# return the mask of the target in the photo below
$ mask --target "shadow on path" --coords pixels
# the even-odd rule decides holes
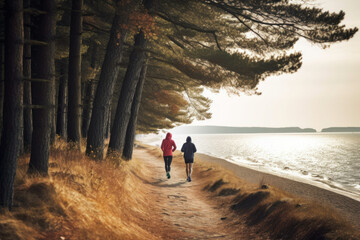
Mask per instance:
[[[135,176],[146,184],[148,184],[159,187],[168,187],[168,188],[180,186],[188,182],[186,180],[180,181],[176,183],[168,184],[165,183],[166,181],[167,180],[159,179],[157,181],[151,182],[139,176],[136,172],[132,171],[132,172]]]

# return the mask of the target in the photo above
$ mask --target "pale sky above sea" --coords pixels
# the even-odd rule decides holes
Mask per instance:
[[[319,131],[323,128],[334,126],[342,127],[351,126],[360,126],[360,31],[349,41],[332,44],[328,49],[323,49],[304,40],[300,40],[296,45],[296,49],[303,53],[303,65],[297,73],[270,77],[259,84],[259,89],[262,93],[262,96],[228,95],[224,90],[217,94],[207,92],[204,94],[213,100],[211,107],[212,118],[204,121],[195,121],[190,125],[215,125],[249,127],[253,126],[266,127],[286,127],[293,126],[314,128]],[[348,27],[360,27],[360,0],[315,0],[314,4],[326,10],[338,12],[342,9],[346,14],[343,23]]]

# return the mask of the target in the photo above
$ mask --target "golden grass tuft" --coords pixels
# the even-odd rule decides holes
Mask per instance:
[[[30,176],[26,174],[29,156],[22,156],[19,160],[15,184],[14,203],[13,211],[0,215],[0,239],[58,239],[62,238],[69,239],[157,239],[147,228],[146,224],[152,219],[148,209],[150,204],[145,195],[139,187],[139,178],[132,174],[135,170],[141,177],[144,170],[136,159],[128,162],[119,160],[115,163],[108,159],[101,162],[97,162],[85,157],[83,153],[79,152],[58,138],[51,151],[48,177]]]

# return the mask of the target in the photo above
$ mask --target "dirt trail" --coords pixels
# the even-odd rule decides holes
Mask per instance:
[[[215,200],[211,200],[205,191],[203,191],[199,180],[195,174],[192,177],[193,182],[187,182],[184,163],[178,159],[173,160],[171,172],[171,179],[167,179],[162,158],[150,153],[145,149],[136,149],[135,153],[135,157],[141,160],[145,166],[153,174],[146,179],[142,179],[148,186],[149,196],[149,200],[154,201],[154,219],[159,219],[162,223],[167,229],[161,229],[161,238],[172,239],[264,239],[264,236],[260,237],[244,227],[244,224],[239,223],[239,220],[231,217],[231,213],[226,212],[217,205]]]

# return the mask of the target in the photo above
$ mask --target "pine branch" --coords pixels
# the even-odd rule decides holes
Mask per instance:
[[[259,33],[254,30],[247,24],[243,21],[232,11],[231,11],[223,5],[215,3],[216,2],[210,1],[209,3],[214,6],[217,7],[230,14],[234,17],[242,24],[252,32],[258,36],[260,38],[268,45],[268,43]],[[245,18],[242,14],[241,16]]]
[[[216,34],[217,30],[208,29],[204,29],[199,27],[198,26],[187,22],[181,21],[177,21],[170,18],[166,16],[159,12],[154,13],[161,18],[175,25],[180,26],[184,28],[193,30],[199,32],[203,33],[207,33],[212,34],[215,40],[217,46],[220,51],[222,51],[221,47],[218,41],[217,35]]]
[[[170,82],[173,82],[183,88],[186,95],[188,99],[190,104],[195,111],[201,116],[205,117],[205,115],[202,111],[197,108],[197,104],[195,104],[192,98],[189,93],[189,91],[186,85],[182,82],[178,80],[170,78],[159,77],[155,76],[148,75],[149,78],[157,79]]]

